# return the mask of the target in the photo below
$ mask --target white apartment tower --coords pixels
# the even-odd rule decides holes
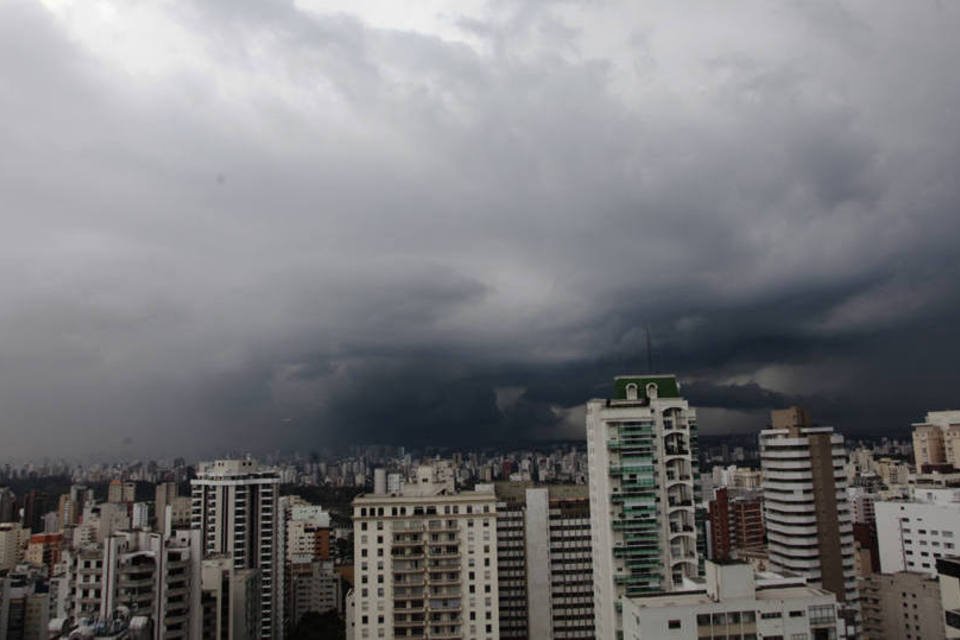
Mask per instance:
[[[810,582],[835,594],[841,605],[849,637],[856,637],[860,627],[859,597],[857,591],[851,514],[847,499],[845,466],[847,458],[842,435],[835,433],[832,427],[811,427],[805,410],[794,407],[772,412],[772,428],[761,431],[760,446],[763,475],[764,512],[768,538],[769,568],[776,572],[790,572],[807,577]]]
[[[353,501],[356,580],[352,595],[352,627],[348,626],[348,636],[358,640],[382,638],[441,638],[449,640],[495,640],[499,639],[496,497],[492,486],[479,486],[473,491],[453,492],[434,467],[420,467],[415,482],[404,484],[400,494],[386,495],[368,494],[359,496]]]
[[[695,511],[698,474],[696,466],[697,430],[695,412],[681,396],[678,382],[673,375],[617,376],[612,399],[589,400],[586,414],[593,565],[595,629],[597,638],[615,638],[622,629],[620,610],[622,597],[637,597],[674,590],[699,573]]]
[[[196,479],[192,480],[192,528],[201,530],[205,557],[224,555],[231,560],[235,570],[256,569],[259,575],[260,603],[260,630],[258,636],[262,640],[277,640],[283,637],[283,552],[279,527],[279,477],[275,470],[262,467],[254,460],[219,460],[200,464]]]

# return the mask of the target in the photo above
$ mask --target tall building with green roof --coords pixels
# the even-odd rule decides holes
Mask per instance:
[[[683,585],[684,579],[698,576],[700,560],[698,551],[695,506],[698,498],[697,433],[695,412],[681,395],[679,385],[674,375],[641,375],[615,377],[613,398],[589,400],[586,415],[591,513],[596,629],[598,638],[619,638],[622,630],[620,600],[624,597],[637,597],[676,590]]]

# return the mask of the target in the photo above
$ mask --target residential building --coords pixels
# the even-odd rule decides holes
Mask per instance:
[[[0,523],[0,571],[8,570],[12,569],[23,560],[25,547],[29,538],[29,530],[25,529],[18,523]]]
[[[705,638],[742,638],[832,640],[845,635],[844,620],[839,616],[835,594],[808,584],[798,576],[787,577],[768,573],[756,574],[750,564],[735,562],[717,563],[707,560],[704,584],[694,588],[636,598],[623,598],[623,640],[699,640]]]
[[[254,460],[218,460],[199,464],[197,477],[191,481],[193,505],[192,527],[201,531],[205,556],[225,555],[233,560],[235,570],[257,569],[260,593],[259,636],[263,640],[275,640],[283,637],[283,559],[278,508],[280,478],[275,470],[262,467]]]
[[[680,394],[680,387],[674,375],[620,376],[615,379],[613,398],[592,400],[587,403],[586,418],[592,539],[595,625],[597,637],[612,638],[623,628],[617,604],[623,596],[636,597],[681,588],[686,579],[698,576],[699,562],[695,504],[697,497],[697,429],[695,412]]]
[[[943,640],[945,636],[940,590],[938,581],[926,574],[910,572],[898,572],[889,574],[875,574],[867,576],[862,582],[861,598],[863,619],[863,640]]]
[[[108,486],[108,497],[107,501],[111,503],[131,503],[135,501],[135,494],[136,484],[133,482],[125,482],[118,479],[113,479]]]
[[[944,635],[949,640],[960,638],[960,557],[953,556],[938,559],[936,564],[941,598],[941,606],[943,613]]]
[[[956,410],[927,412],[924,423],[913,423],[913,439],[915,464],[918,472],[924,471],[925,467],[951,466],[960,471],[960,411]]]
[[[288,626],[295,626],[304,614],[310,612],[323,613],[330,610],[339,610],[341,601],[340,582],[331,554],[331,515],[319,505],[313,505],[296,496],[285,496],[280,500],[286,546],[285,585],[286,600],[285,611]]]
[[[474,491],[457,492],[442,465],[418,467],[415,479],[403,485],[398,495],[362,494],[353,500],[355,563],[356,579],[353,594],[354,625],[352,633],[359,639],[422,637],[434,637],[495,640],[499,639],[496,498],[492,485],[478,485]]]
[[[24,560],[34,566],[46,566],[52,576],[54,566],[60,562],[63,545],[63,535],[59,533],[42,533],[40,534],[34,534],[30,536],[24,556]]]
[[[495,485],[497,497],[497,538],[500,632],[501,639],[520,638],[593,638],[594,634],[592,557],[588,489],[582,485],[553,485],[535,488],[529,483],[500,482]]]
[[[235,569],[236,564],[231,557],[224,555],[203,559],[201,570],[201,586],[202,630],[199,637],[203,640],[249,640],[260,636],[262,628],[260,619],[261,609],[261,588],[259,580],[260,572],[256,569]]]
[[[768,542],[769,568],[776,573],[791,572],[807,577],[811,584],[821,587],[837,595],[846,623],[846,632],[853,638],[859,631],[859,604],[857,591],[851,516],[846,493],[846,456],[843,437],[830,427],[811,427],[807,413],[799,407],[772,412],[772,428],[762,431],[760,437],[761,460],[764,477],[764,511]]]
[[[765,545],[765,531],[763,519],[763,500],[760,494],[750,491],[735,491],[723,486],[714,491],[714,497],[708,504],[708,513],[710,548],[710,559],[721,560],[738,557],[741,551],[762,549]]]
[[[960,541],[960,488],[911,488],[911,499],[895,501],[878,501],[874,502],[881,569],[884,574],[910,570],[936,576],[936,562],[938,558],[957,554]]]
[[[35,568],[27,567],[19,567],[0,577],[0,640],[46,640],[49,621],[49,597],[41,577]]]

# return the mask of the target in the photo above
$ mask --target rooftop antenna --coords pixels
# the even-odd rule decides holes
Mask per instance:
[[[649,325],[645,329],[646,344],[647,360],[647,370],[649,374],[654,374],[653,361],[653,357],[652,353],[650,332]]]

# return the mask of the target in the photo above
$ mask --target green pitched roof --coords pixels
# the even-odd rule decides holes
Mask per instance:
[[[648,375],[646,376],[617,376],[614,381],[614,390],[613,399],[619,400],[623,400],[627,399],[626,388],[628,384],[637,384],[638,390],[639,398],[646,399],[646,391],[647,385],[652,383],[657,386],[657,393],[660,398],[680,398],[679,385],[675,375]]]

